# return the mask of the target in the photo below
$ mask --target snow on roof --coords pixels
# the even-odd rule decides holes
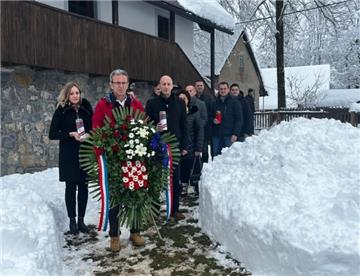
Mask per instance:
[[[202,0],[198,1],[190,0],[176,0],[184,9],[189,11],[220,26],[222,26],[228,29],[233,30],[235,27],[235,21],[233,17],[215,0]]]
[[[319,91],[324,91],[329,90],[330,86],[330,67],[329,63],[324,65],[313,65],[309,66],[289,67],[285,67],[285,87],[287,96],[290,90],[289,85],[289,79],[295,79],[299,81],[301,86],[300,89],[305,89],[315,83],[317,78],[319,79],[319,85],[320,83]],[[268,93],[268,96],[260,99],[260,105],[261,109],[277,109],[278,106],[277,101],[278,97],[277,90],[277,75],[276,68],[268,68],[266,69],[261,69],[261,73],[263,80],[265,89]],[[296,103],[291,101],[287,97],[286,101],[286,107],[297,107]]]
[[[324,96],[323,99],[321,99],[317,105],[323,107],[348,107],[353,103],[357,103],[355,102],[360,101],[360,89],[332,89],[323,92]]]
[[[234,47],[238,39],[241,34],[242,30],[237,28],[238,29],[234,29],[234,33],[235,34],[231,35],[215,30],[215,75],[219,75],[222,68],[224,64],[230,53]],[[194,57],[192,61],[201,75],[205,76],[210,75],[210,36],[204,36],[202,32],[195,31],[194,36]]]
[[[221,36],[218,36],[218,39],[216,39],[217,44],[219,44],[219,51],[218,60],[215,65],[215,73],[216,75],[220,75],[221,69],[224,67],[225,63],[236,44],[242,34],[243,33],[241,29],[235,29],[233,35],[229,35],[225,33],[221,34]],[[215,50],[216,52],[216,47]]]

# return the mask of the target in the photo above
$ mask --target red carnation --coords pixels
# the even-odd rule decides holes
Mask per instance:
[[[115,127],[115,122],[113,121],[110,122],[110,127],[113,128]]]
[[[125,135],[124,134],[121,138],[122,141],[127,141],[128,137]]]
[[[113,133],[114,137],[118,138],[119,136],[120,138],[120,134],[119,130],[115,130]]]
[[[113,152],[117,153],[117,151],[118,153],[120,149],[118,145],[115,145],[111,147]]]
[[[128,128],[127,124],[121,124],[120,128],[123,130],[127,130]]]
[[[127,115],[125,119],[126,119],[126,121],[130,122],[133,118],[131,115]]]
[[[104,153],[104,149],[100,147],[95,147],[95,151],[96,155],[100,155]]]

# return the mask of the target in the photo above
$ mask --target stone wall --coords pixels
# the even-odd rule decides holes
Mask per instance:
[[[1,68],[1,175],[39,171],[50,167],[54,167],[58,165],[58,141],[50,141],[48,137],[48,133],[52,117],[55,110],[56,100],[60,91],[64,84],[70,81],[74,81],[79,84],[84,95],[91,103],[93,107],[97,100],[105,94],[108,89],[108,77],[104,76],[94,77],[87,74],[67,73],[62,71],[48,70],[36,70],[26,66],[7,66]]]

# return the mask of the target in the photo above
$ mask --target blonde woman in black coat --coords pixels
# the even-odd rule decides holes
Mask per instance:
[[[57,107],[53,116],[48,137],[52,140],[60,140],[59,149],[59,177],[60,181],[65,181],[66,185],[65,192],[65,200],[68,216],[70,220],[69,228],[71,234],[77,234],[79,231],[85,233],[89,231],[87,227],[84,223],[84,219],[88,196],[88,188],[85,180],[86,176],[85,172],[79,167],[79,149],[81,141],[85,139],[91,128],[91,123],[93,111],[89,102],[82,97],[79,87],[76,83],[71,82],[66,84],[59,94]],[[76,190],[78,190],[77,198],[78,214],[78,221],[76,224]],[[81,124],[83,125],[84,129],[81,129]]]

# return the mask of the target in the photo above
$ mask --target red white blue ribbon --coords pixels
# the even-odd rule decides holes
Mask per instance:
[[[169,158],[168,166],[169,170],[169,176],[168,185],[166,193],[166,215],[168,221],[173,211],[173,160],[170,146],[168,144],[167,146],[167,151]]]
[[[98,231],[102,231],[100,230],[106,231],[108,223],[109,209],[110,206],[109,191],[108,179],[106,158],[104,154],[96,154],[96,156],[98,164],[98,172],[99,180],[101,205],[99,222],[98,227]]]

